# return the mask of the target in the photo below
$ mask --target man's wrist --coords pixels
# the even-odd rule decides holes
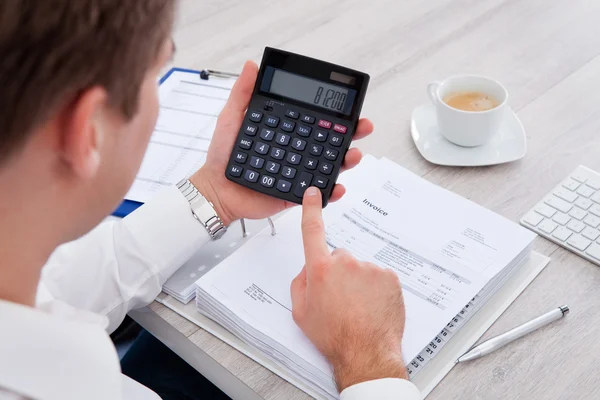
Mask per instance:
[[[351,386],[364,382],[378,379],[389,378],[398,378],[408,380],[408,374],[404,363],[401,356],[385,359],[376,359],[372,358],[363,362],[356,361],[348,363],[341,361],[333,363],[335,378],[339,392]]]
[[[212,204],[215,211],[225,226],[229,226],[233,220],[233,219],[228,212],[219,198],[216,190],[209,179],[205,170],[201,169],[189,178],[191,183],[195,186],[205,199],[206,199]]]

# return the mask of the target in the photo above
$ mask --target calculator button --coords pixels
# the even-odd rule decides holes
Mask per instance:
[[[305,168],[310,170],[314,170],[317,168],[318,162],[317,160],[311,158],[307,158],[305,161],[304,166]]]
[[[326,188],[328,183],[328,179],[320,176],[317,176],[314,181],[314,185],[317,187],[321,189],[325,189]]]
[[[308,126],[300,125],[299,125],[296,132],[301,136],[305,137],[309,137],[312,130],[312,128]]]
[[[333,124],[329,121],[325,120],[320,120],[319,119],[318,126],[326,129],[330,129],[332,125]]]
[[[293,119],[298,119],[299,117],[299,113],[296,111],[291,110],[287,109],[285,113],[286,117]]]
[[[260,182],[262,186],[269,188],[273,187],[275,183],[275,178],[266,175],[262,175],[260,179]]]
[[[296,165],[300,164],[301,160],[302,160],[302,156],[298,154],[290,152],[291,153],[288,153],[286,160],[291,164]]]
[[[270,146],[267,144],[259,142],[258,141],[254,149],[258,154],[262,154],[263,155],[268,154]]]
[[[250,121],[255,122],[259,122],[262,120],[263,114],[262,112],[256,111],[252,111],[250,114],[250,118],[249,116]]]
[[[306,145],[307,144],[305,140],[295,138],[292,143],[292,148],[293,148],[299,151],[303,151],[305,149]]]
[[[275,131],[270,129],[265,129],[264,127],[261,131],[260,137],[264,140],[269,141],[271,141],[275,135]]]
[[[242,138],[239,142],[239,147],[243,149],[248,150],[251,148],[253,141],[254,140]]]
[[[337,135],[332,135],[329,140],[329,143],[336,147],[340,147],[343,141],[343,139],[341,136]]]
[[[302,172],[299,177],[296,186],[294,190],[294,195],[297,197],[302,198],[306,189],[310,186],[312,181],[313,175],[307,172]]]
[[[291,190],[291,183],[288,181],[282,180],[278,180],[277,184],[277,188],[280,192],[287,193]]]
[[[279,118],[274,116],[268,116],[264,124],[270,127],[277,127],[279,123]]]
[[[316,141],[323,142],[327,141],[328,133],[328,132],[320,130],[317,130],[314,136]]]
[[[293,132],[295,126],[295,122],[289,121],[283,121],[282,126],[281,124],[281,129],[286,132]]]
[[[263,165],[265,160],[263,158],[255,157],[257,156],[252,156],[250,161],[250,165],[255,168],[258,169],[262,168]]]
[[[247,158],[247,154],[242,152],[236,152],[234,159],[236,162],[242,164],[246,162]]]
[[[315,121],[315,117],[307,115],[303,115],[301,118],[301,121],[306,123],[313,124]]]
[[[258,128],[256,126],[249,124],[247,124],[244,129],[245,134],[249,136],[255,136]]]
[[[243,170],[244,169],[236,165],[233,165],[229,167],[229,174],[234,177],[240,177],[242,173]]]
[[[322,162],[319,166],[319,171],[327,175],[331,174],[333,167],[331,164],[325,163]]]
[[[275,160],[276,159],[280,160],[284,158],[286,151],[278,148],[272,148],[271,153],[271,158],[272,156]]]
[[[310,154],[317,156],[319,156],[321,155],[323,150],[323,146],[316,144],[312,144],[310,147]]]
[[[250,170],[246,170],[246,172],[244,176],[244,179],[250,182],[254,182],[253,183],[258,181],[259,175],[257,172]]]
[[[336,132],[344,134],[347,132],[347,127],[339,124],[335,124],[333,127],[333,130]]]
[[[280,164],[270,161],[268,161],[266,165],[266,170],[271,173],[276,174],[279,172],[280,168]]]
[[[329,160],[334,161],[336,160],[339,153],[337,150],[331,149],[327,149],[325,152],[325,158]]]
[[[277,133],[276,140],[277,143],[281,145],[287,146],[288,145],[290,140],[290,136],[281,133]]]
[[[293,168],[288,166],[284,166],[282,170],[282,171],[281,175],[287,178],[292,179],[295,177],[296,173],[296,169]]]

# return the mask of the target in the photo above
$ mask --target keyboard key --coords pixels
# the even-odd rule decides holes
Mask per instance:
[[[579,196],[575,193],[567,189],[563,188],[558,188],[552,193],[558,197],[570,203],[574,202],[578,197]],[[590,196],[585,196],[588,197]]]
[[[290,152],[287,157],[286,159],[287,161],[288,162],[293,165],[299,165],[302,159],[302,156],[298,154]]]
[[[314,144],[310,146],[310,151],[309,149],[310,154],[317,156],[319,156],[321,155],[323,150],[323,146],[316,144]]]
[[[262,186],[269,188],[273,187],[275,183],[275,178],[272,177],[267,175],[262,175],[260,179],[260,182]]]
[[[595,190],[600,190],[600,179],[591,179],[586,182],[586,184]]]
[[[283,121],[282,126],[281,124],[281,129],[286,132],[293,132],[293,131],[295,127],[295,122],[289,121]]]
[[[340,147],[343,141],[343,139],[341,136],[337,135],[331,135],[329,142],[331,144],[336,147]]]
[[[296,132],[301,136],[305,137],[309,137],[311,132],[312,132],[312,128],[308,126],[300,125],[299,125]]]
[[[286,117],[293,119],[298,119],[299,117],[299,113],[296,111],[291,110],[287,109],[285,113]]]
[[[317,168],[318,162],[317,160],[311,158],[307,158],[305,161],[304,166],[305,168],[310,170],[314,170]]]
[[[247,124],[244,129],[245,134],[249,136],[255,136],[257,132],[257,127],[253,125]]]
[[[600,205],[595,204],[591,206],[588,211],[592,214],[596,216],[600,217]]]
[[[296,138],[292,140],[292,148],[296,149],[294,150],[303,151],[305,148],[307,143],[306,141],[301,139]]]
[[[545,204],[539,204],[535,207],[535,211],[547,218],[552,218],[556,211],[555,209]]]
[[[594,241],[600,237],[600,231],[599,231],[588,226],[581,232],[582,235],[590,240]]]
[[[282,170],[282,171],[281,175],[287,178],[292,179],[295,177],[296,173],[297,170],[293,168],[288,166],[284,166]]]
[[[582,220],[587,214],[586,212],[578,207],[573,207],[571,211],[569,213],[570,216],[579,220]]]
[[[596,203],[600,204],[600,191],[598,192],[597,192],[593,195],[589,198]]]
[[[313,124],[315,121],[315,117],[308,115],[302,115],[301,120],[301,121],[306,123]]]
[[[544,219],[541,215],[535,212],[529,212],[528,214],[523,217],[523,221],[530,225],[535,227],[536,226]]]
[[[328,132],[320,130],[316,130],[316,132],[314,136],[315,140],[319,141],[320,142],[324,142],[326,141],[328,136]]]
[[[258,111],[251,111],[249,119],[253,122],[257,122],[257,123],[261,121],[263,116],[263,113]]]
[[[278,148],[272,148],[270,156],[271,155],[274,159],[281,160],[284,158],[286,151]]]
[[[242,152],[236,152],[234,159],[236,162],[242,164],[246,162],[247,158],[247,154]]]
[[[337,150],[329,149],[328,148],[325,152],[325,158],[329,160],[334,161],[336,160],[339,153]]]
[[[558,240],[563,241],[567,240],[573,233],[573,232],[566,228],[561,226],[558,227],[558,228],[554,230],[552,236],[553,236],[558,239]]]
[[[277,143],[281,145],[286,146],[289,144],[291,137],[288,135],[280,133],[277,133],[276,140]]]
[[[302,198],[306,189],[310,186],[312,181],[313,175],[307,172],[302,172],[299,177],[296,186],[294,190],[294,195],[297,197]]]
[[[234,177],[240,177],[242,173],[243,169],[243,168],[240,167],[235,165],[233,165],[229,167],[229,174]]]
[[[258,169],[262,168],[263,165],[265,160],[263,158],[255,157],[257,156],[252,156],[250,160],[250,165],[255,168]]]
[[[575,234],[570,237],[567,242],[570,245],[581,251],[585,251],[591,244],[592,242],[589,240],[581,236],[582,235]]]
[[[593,205],[592,201],[591,201],[588,199],[580,196],[577,199],[574,203],[576,205],[581,208],[585,210],[587,210]]]
[[[558,212],[554,215],[553,219],[555,222],[561,225],[566,225],[571,219],[571,217],[566,214],[559,212]]]
[[[564,182],[563,182],[562,186],[572,191],[576,191],[579,187],[581,184],[578,182],[570,178],[569,178]]]
[[[577,171],[575,171],[575,172],[571,174],[571,178],[581,183],[585,183],[587,181],[587,177],[579,172]]]
[[[253,183],[258,181],[259,175],[257,172],[250,170],[246,170],[246,172],[244,176],[244,179],[248,181]]]
[[[279,172],[281,165],[272,161],[268,161],[266,165],[266,170],[271,173],[276,174]]]
[[[593,243],[588,249],[587,247],[586,254],[587,254],[592,257],[599,261],[600,261],[600,245]]]
[[[548,234],[551,234],[558,226],[559,225],[550,220],[546,219],[538,225],[538,228],[544,232]]]
[[[336,132],[344,134],[347,132],[347,127],[339,124],[335,124],[333,127],[333,130]]]
[[[585,224],[583,222],[573,219],[567,224],[567,226],[568,228],[573,231],[577,233],[579,233],[585,228]]]
[[[260,137],[264,140],[267,141],[272,141],[275,135],[275,131],[270,129],[263,128],[261,131]]]
[[[270,146],[267,144],[259,142],[257,142],[254,149],[256,153],[263,155],[268,154]]]
[[[573,207],[573,205],[553,195],[550,195],[545,201],[545,203],[558,210],[564,213],[568,213]]]
[[[248,139],[243,138],[239,140],[238,146],[243,149],[248,150],[251,148],[253,141],[254,140]]]
[[[583,222],[588,225],[594,228],[597,228],[600,224],[600,218],[595,216],[591,215],[588,214],[584,219]]]
[[[332,165],[327,163],[321,162],[319,166],[319,171],[323,173],[323,174],[330,175],[333,169],[333,167]]]
[[[279,117],[273,116],[268,116],[265,122],[265,125],[269,126],[274,128],[278,126],[279,122]]]
[[[278,180],[277,183],[277,190],[279,190],[281,192],[286,193],[290,192],[291,188],[291,184],[289,181],[283,180]]]
[[[582,184],[576,192],[580,195],[585,197],[588,198],[594,194],[596,192],[592,188],[584,184],[583,186]]]
[[[318,126],[326,129],[330,129],[332,125],[332,122],[325,120],[319,120],[318,125]]]
[[[317,187],[321,189],[325,189],[326,188],[328,183],[328,179],[320,176],[317,176],[314,181],[314,185]]]

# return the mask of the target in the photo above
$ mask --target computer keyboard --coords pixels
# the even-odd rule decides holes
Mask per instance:
[[[521,224],[542,236],[562,246],[580,256],[600,266],[600,174],[583,166],[580,166],[555,188],[539,203],[521,219]]]

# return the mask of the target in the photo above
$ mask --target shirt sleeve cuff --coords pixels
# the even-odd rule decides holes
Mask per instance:
[[[161,275],[168,277],[174,273],[178,268],[191,258],[196,251],[204,244],[211,239],[205,227],[193,216],[189,203],[174,185],[163,189],[151,200],[123,219],[122,223],[124,224],[150,261],[161,270]]]
[[[411,382],[407,380],[395,378],[384,378],[360,383],[346,388],[340,395],[340,400],[368,400],[372,399],[383,400],[417,400],[421,399],[420,393],[416,386]]]

